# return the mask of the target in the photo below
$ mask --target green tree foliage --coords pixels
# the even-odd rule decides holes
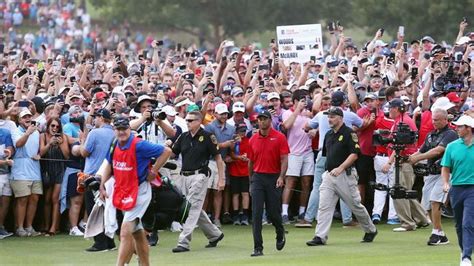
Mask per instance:
[[[390,36],[395,36],[399,25],[405,26],[406,39],[421,38],[420,34],[430,35],[439,40],[443,39],[451,42],[456,36],[459,23],[462,17],[472,18],[474,25],[474,0],[400,0],[396,1],[382,0],[355,0],[351,1],[343,0],[320,1],[308,0],[276,0],[270,1],[260,0],[135,0],[90,0],[93,6],[99,10],[104,19],[120,22],[126,20],[132,23],[156,27],[158,29],[169,29],[183,31],[216,42],[235,35],[274,29],[278,25],[321,23],[325,26],[329,20],[339,20],[346,28],[355,27],[361,27],[371,36],[378,28],[384,27]]]

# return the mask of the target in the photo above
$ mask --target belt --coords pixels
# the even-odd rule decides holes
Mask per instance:
[[[376,156],[389,157],[387,154],[383,153],[377,153]]]
[[[207,169],[202,168],[200,169],[188,171],[181,171],[180,174],[184,176],[188,176],[200,174],[204,174],[207,175]]]

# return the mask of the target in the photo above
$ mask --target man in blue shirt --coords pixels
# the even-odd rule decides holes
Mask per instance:
[[[445,193],[449,192],[451,205],[454,211],[455,226],[458,238],[458,243],[462,251],[461,260],[461,265],[471,265],[471,258],[474,241],[474,150],[473,139],[474,119],[467,115],[462,115],[455,123],[459,138],[448,145],[442,159],[441,166],[442,166],[441,175],[443,179]]]
[[[16,234],[21,237],[30,236],[37,236],[40,234],[34,230],[32,226],[36,211],[39,196],[43,194],[42,183],[39,159],[39,141],[40,135],[36,126],[31,123],[32,119],[32,114],[28,109],[24,109],[19,116],[19,126],[16,132],[12,133],[12,139],[15,145],[16,151],[14,158],[14,163],[12,167],[12,173],[10,177],[10,184],[16,199],[16,223],[17,229]]]
[[[9,182],[10,171],[9,167],[13,166],[13,160],[10,159],[14,151],[13,144],[10,131],[6,129],[0,128],[0,239],[8,237],[12,235],[12,233],[7,232],[4,227],[4,221],[8,211],[10,200],[11,195],[12,197],[12,191]]]
[[[80,147],[81,156],[85,158],[85,162],[84,173],[90,175],[95,175],[104,160],[110,151],[110,147],[114,138],[114,132],[112,126],[110,125],[112,118],[110,111],[106,109],[100,109],[95,116],[95,129],[91,130],[84,143]],[[94,237],[94,244],[86,250],[90,252],[101,251],[116,248],[113,239],[109,238],[103,233],[102,233]],[[89,215],[95,203],[93,193],[88,189],[85,194],[85,199],[86,209]]]
[[[151,200],[151,190],[150,181],[154,180],[158,175],[159,168],[164,165],[171,155],[171,149],[161,145],[142,140],[131,134],[130,124],[128,118],[120,116],[114,120],[114,129],[117,142],[113,151],[107,155],[107,159],[102,165],[98,173],[101,177],[101,182],[100,191],[102,199],[108,197],[104,185],[113,173],[115,180],[113,202],[114,206],[123,211],[123,220],[121,228],[120,237],[121,241],[118,256],[117,265],[126,265],[130,260],[135,250],[140,260],[140,265],[149,265],[149,248],[141,220]],[[156,158],[156,162],[150,170],[149,166],[152,158]]]
[[[229,154],[230,147],[235,146],[234,136],[235,138],[235,127],[227,122],[229,113],[227,106],[224,103],[216,104],[215,111],[216,119],[205,127],[205,131],[215,135],[218,143],[220,153],[223,160],[225,161]],[[210,192],[212,192],[213,196],[214,223],[217,227],[221,227],[220,219],[223,200],[223,192],[226,196],[226,201],[230,202],[230,191],[229,187],[230,181],[226,176],[226,186],[224,192],[218,190],[218,174],[216,160],[209,160],[209,166],[211,173],[210,181],[208,187]],[[232,222],[229,210],[230,204],[224,204],[224,216],[222,217],[223,223],[228,223]]]

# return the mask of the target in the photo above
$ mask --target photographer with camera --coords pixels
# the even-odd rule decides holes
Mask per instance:
[[[392,230],[395,232],[403,232],[416,230],[416,226],[425,227],[429,225],[429,222],[421,205],[416,199],[411,199],[401,198],[394,200],[394,205],[401,223],[401,226]],[[418,130],[417,129],[414,122],[406,112],[406,107],[404,101],[398,98],[395,98],[389,102],[389,117],[395,121],[391,131],[392,136],[399,134],[404,134],[407,132],[398,132],[399,128],[399,124],[404,124],[403,127],[409,126],[406,130],[414,132]],[[411,190],[415,180],[415,177],[412,165],[406,160],[406,157],[416,152],[416,145],[413,143],[405,146],[401,153],[402,159],[400,163],[400,176],[399,185],[407,190]],[[385,173],[389,172],[396,159],[396,153],[392,146],[388,146],[390,157],[387,163],[382,167],[382,171]]]
[[[343,120],[344,113],[340,107],[332,107],[324,113],[328,115],[329,123],[331,130],[326,133],[322,150],[322,155],[327,158],[321,184],[320,189],[320,196],[318,220],[314,238],[306,243],[309,246],[317,246],[326,244],[336,204],[339,197],[345,202],[356,217],[365,233],[362,242],[372,242],[377,234],[377,230],[364,206],[361,203],[361,199],[357,184],[356,173],[354,165],[360,153],[360,149],[357,135],[353,130],[346,126]]]
[[[451,143],[447,146],[441,162],[441,176],[443,180],[443,189],[445,193],[449,193],[450,199],[454,212],[455,225],[458,238],[458,243],[461,249],[461,265],[471,265],[471,259],[474,240],[473,224],[474,222],[474,165],[474,153],[472,149],[473,145],[473,136],[474,120],[471,116],[463,115],[455,122],[456,128],[459,138]]]
[[[112,126],[110,125],[112,118],[111,112],[106,109],[101,109],[93,114],[95,128],[91,130],[86,139],[82,141],[80,148],[81,157],[85,158],[85,163],[83,173],[87,175],[95,175],[110,150],[112,142],[114,138],[114,132]],[[94,236],[94,244],[85,250],[89,252],[97,252],[114,249],[115,245],[114,240],[108,237],[104,233]],[[86,190],[85,195],[85,204],[87,213],[89,216],[95,203],[93,191]]]
[[[136,131],[138,135],[143,139],[151,142],[157,144],[164,144],[167,137],[175,137],[176,131],[166,120],[166,113],[161,110],[161,108],[156,109],[157,107],[157,101],[153,99],[147,95],[141,95],[138,99],[137,104],[134,109],[137,114],[141,114],[138,118],[130,122],[131,129]]]
[[[424,177],[424,181],[422,203],[423,208],[431,214],[431,218],[433,225],[432,233],[427,244],[430,245],[440,245],[450,243],[441,226],[441,204],[445,201],[446,195],[443,190],[443,181],[441,177],[441,168],[440,161],[447,145],[458,138],[456,132],[449,127],[448,118],[448,112],[439,108],[433,110],[432,119],[435,130],[428,135],[419,151],[409,156],[408,161],[413,165],[422,160],[428,160],[427,168],[429,169],[429,175]]]

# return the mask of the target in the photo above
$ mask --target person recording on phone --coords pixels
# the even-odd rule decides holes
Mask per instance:
[[[17,130],[13,132],[12,139],[16,149],[16,152],[13,158],[14,162],[12,169],[12,173],[10,177],[10,184],[16,199],[15,215],[16,235],[21,237],[32,236],[37,236],[41,234],[33,229],[33,222],[36,212],[39,197],[43,192],[39,160],[40,142],[40,135],[35,124],[32,120],[32,113],[27,109],[23,109],[19,115],[19,126]]]
[[[139,118],[131,121],[130,124],[131,129],[136,131],[139,137],[143,139],[151,142],[155,144],[164,144],[167,138],[171,138],[175,136],[176,131],[169,123],[166,119],[166,114],[160,109],[162,108],[156,109],[158,102],[147,95],[143,95],[138,98],[137,104],[133,110],[138,114]],[[158,115],[155,117],[151,116],[154,114]],[[155,109],[157,112],[154,112]]]

